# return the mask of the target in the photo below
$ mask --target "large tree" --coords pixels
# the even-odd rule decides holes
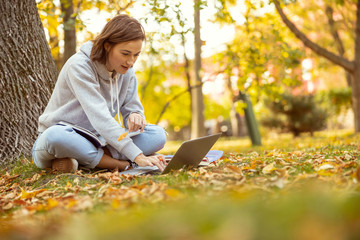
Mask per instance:
[[[30,155],[32,146],[37,136],[37,123],[38,117],[44,109],[48,100],[55,82],[57,72],[55,64],[51,54],[39,16],[35,0],[15,0],[11,1],[2,1],[0,5],[0,87],[0,109],[1,113],[0,120],[0,163],[4,164],[9,161],[14,160],[21,156],[26,156]]]
[[[356,16],[354,34],[355,35],[354,42],[354,59],[350,60],[344,57],[341,51],[337,54],[314,42],[297,27],[287,16],[284,12],[278,0],[273,0],[277,11],[286,25],[295,35],[299,39],[303,42],[305,46],[309,48],[317,54],[327,59],[333,63],[341,67],[351,75],[352,100],[354,115],[354,120],[355,132],[360,132],[360,1],[358,0],[355,6]]]

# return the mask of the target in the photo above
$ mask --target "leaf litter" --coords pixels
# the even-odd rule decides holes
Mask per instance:
[[[15,224],[18,219],[51,215],[52,211],[58,214],[90,212],[100,208],[111,211],[122,211],[147,205],[151,206],[174,202],[184,201],[189,198],[206,199],[210,196],[236,196],[235,199],[239,199],[258,191],[279,197],[276,193],[286,194],[298,190],[306,181],[315,181],[330,187],[331,191],[347,194],[359,194],[360,173],[359,158],[359,136],[351,141],[343,141],[337,150],[329,151],[328,146],[298,150],[286,150],[279,148],[268,151],[251,151],[247,153],[227,153],[215,164],[191,170],[181,170],[162,176],[131,176],[123,175],[117,171],[109,171],[87,172],[80,170],[73,174],[54,174],[48,171],[31,169],[32,173],[31,177],[24,177],[25,174],[8,171],[3,172],[0,179],[0,206],[1,218],[7,220],[9,224]],[[23,161],[31,166],[30,161]]]

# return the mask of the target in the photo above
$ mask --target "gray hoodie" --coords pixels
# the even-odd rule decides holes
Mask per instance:
[[[134,144],[131,138],[127,137],[120,141],[117,140],[120,135],[126,131],[127,125],[127,120],[130,114],[135,112],[144,116],[144,110],[137,93],[137,80],[133,69],[131,68],[124,74],[116,74],[112,79],[104,64],[97,62],[91,62],[90,57],[92,42],[87,42],[81,47],[79,52],[69,58],[63,67],[60,73],[53,92],[48,104],[44,112],[39,118],[39,132],[43,132],[47,128],[56,124],[60,121],[65,121],[79,126],[85,128],[103,138],[112,147],[108,147],[114,158],[117,158],[116,152],[122,153],[129,159],[133,161],[142,151]],[[123,118],[124,129],[114,118],[119,110]]]

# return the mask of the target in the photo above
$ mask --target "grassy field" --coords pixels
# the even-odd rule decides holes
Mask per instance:
[[[360,167],[360,136],[347,131],[339,132],[319,132],[312,137],[305,135],[295,139],[288,135],[270,135],[262,139],[263,146],[252,147],[248,138],[238,139],[222,139],[213,147],[226,153],[216,164],[188,171],[183,170],[160,176],[150,176],[136,177],[124,176],[117,172],[109,172],[98,170],[90,171],[82,170],[72,174],[55,174],[48,170],[37,169],[28,159],[20,159],[17,164],[1,170],[0,187],[0,239],[360,239]],[[175,152],[181,142],[168,142],[162,153],[166,154]]]

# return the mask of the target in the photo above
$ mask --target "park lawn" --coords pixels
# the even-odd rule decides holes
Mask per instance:
[[[282,135],[263,138],[263,146],[252,147],[248,139],[221,139],[213,149],[224,150],[225,154],[216,164],[188,171],[178,171],[162,176],[128,177],[115,172],[81,170],[74,174],[55,174],[47,170],[39,170],[27,159],[21,159],[15,164],[1,170],[0,187],[0,239],[192,239],[360,239],[360,233],[360,135],[355,135],[350,132],[320,132],[311,137],[307,135],[294,139],[289,135]],[[174,153],[180,142],[169,142],[162,153]]]

